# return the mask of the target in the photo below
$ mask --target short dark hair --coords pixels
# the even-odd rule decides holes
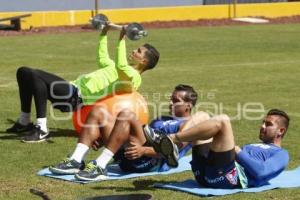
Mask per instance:
[[[277,109],[272,109],[268,111],[267,115],[275,115],[280,116],[280,123],[286,128],[286,132],[289,126],[289,123],[290,119],[287,113],[281,110]]]
[[[176,92],[177,91],[185,91],[186,93],[186,94],[183,100],[187,102],[191,102],[194,107],[196,103],[198,98],[198,95],[193,88],[194,87],[192,87],[188,85],[180,84],[175,87]]]
[[[157,50],[156,48],[151,45],[147,43],[143,45],[147,50],[145,53],[145,55],[147,59],[147,65],[146,65],[148,69],[153,69],[155,67],[159,60],[160,54]]]

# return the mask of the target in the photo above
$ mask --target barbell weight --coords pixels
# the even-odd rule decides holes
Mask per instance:
[[[142,25],[138,23],[131,23],[126,26],[125,27],[126,36],[131,40],[137,40],[143,37],[147,36],[147,31],[145,31]],[[91,19],[91,23],[94,28],[100,30],[101,30],[107,25],[113,28],[120,30],[124,27],[123,26],[111,23],[112,22],[108,23],[109,21],[107,17],[103,14],[97,14]]]
[[[104,14],[99,14],[95,15],[93,18],[92,17],[90,21],[92,25],[95,29],[101,30],[107,25],[108,19]]]

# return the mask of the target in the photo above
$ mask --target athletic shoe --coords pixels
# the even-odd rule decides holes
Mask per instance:
[[[84,169],[84,162],[82,162],[80,163],[73,159],[71,160],[68,158],[66,158],[66,159],[54,166],[50,166],[49,169],[53,174],[62,174],[60,175],[74,174],[78,173],[80,170]]]
[[[12,127],[7,129],[6,132],[9,133],[21,133],[25,132],[32,131],[34,127],[33,123],[29,123],[28,125],[23,125],[18,122],[15,122]]]
[[[109,177],[107,177],[107,173],[106,169],[102,169],[101,167],[97,166],[97,164],[95,160],[92,160],[94,161],[90,161],[86,166],[85,169],[80,171],[76,174],[75,173],[75,177],[77,180],[88,181],[94,181],[105,180]]]
[[[24,137],[23,138],[21,141],[27,143],[36,143],[46,141],[49,137],[49,132],[47,133],[41,130],[40,127],[41,126],[34,126],[34,127],[30,134]]]
[[[145,125],[144,128],[144,134],[148,143],[152,146],[153,146],[154,150],[162,155],[166,160],[167,164],[171,167],[177,167],[178,165],[179,154],[177,145],[173,143],[173,142],[170,137],[165,134],[160,133],[154,130],[150,127],[147,125]]]

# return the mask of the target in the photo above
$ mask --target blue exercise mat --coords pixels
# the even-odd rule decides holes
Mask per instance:
[[[290,171],[285,171],[278,176],[270,180],[268,185],[266,185],[259,187],[243,189],[222,189],[202,188],[200,187],[195,180],[188,180],[181,182],[177,183],[163,184],[159,184],[161,183],[154,184],[154,187],[179,191],[185,192],[193,194],[200,196],[218,196],[232,194],[240,192],[260,192],[277,188],[287,188],[300,187],[300,167]]]
[[[161,172],[157,172],[137,173],[127,173],[122,171],[118,166],[119,165],[109,165],[107,169],[108,169],[108,179],[105,180],[109,180],[127,179],[131,178],[140,177],[155,175],[166,175],[186,171],[191,169],[190,166],[189,162],[191,161],[191,155],[183,157],[179,161],[179,166],[176,168],[172,168],[168,171]],[[72,182],[81,183],[85,184],[86,183],[90,183],[94,181],[80,181],[75,179],[74,175],[57,175],[53,174],[49,171],[49,167],[44,169],[40,170],[37,174],[41,176],[44,176],[52,178],[59,179]]]

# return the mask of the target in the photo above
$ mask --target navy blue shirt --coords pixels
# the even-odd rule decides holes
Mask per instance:
[[[243,167],[248,180],[248,187],[252,187],[259,186],[267,184],[269,180],[275,177],[281,173],[285,169],[288,164],[289,158],[288,152],[282,148],[273,144],[259,143],[257,144],[249,144],[242,147],[242,151],[236,155],[236,159],[239,164]]]
[[[176,133],[179,131],[181,123],[185,120],[182,120],[178,118],[174,118],[170,116],[162,116],[156,119],[151,121],[150,127],[157,131],[162,132],[160,133],[167,134]]]
[[[170,134],[177,133],[180,129],[181,124],[185,121],[185,120],[178,118],[174,118],[170,116],[162,116],[154,120],[150,123],[150,127],[157,131],[161,132],[163,134]],[[179,158],[183,157],[191,148],[192,146],[193,145],[189,144],[184,147],[179,149]],[[162,166],[159,171],[166,171],[170,169],[170,167],[165,163],[163,163]]]

